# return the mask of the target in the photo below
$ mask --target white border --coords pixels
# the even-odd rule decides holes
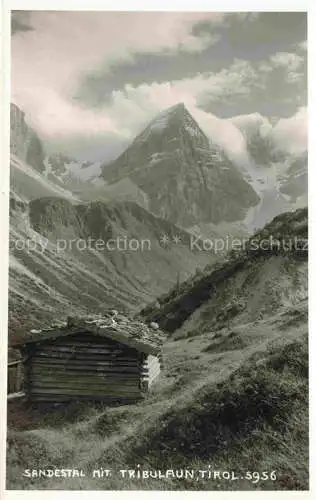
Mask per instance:
[[[9,181],[9,125],[10,81],[10,10],[77,10],[90,11],[94,10],[125,11],[137,10],[150,11],[218,11],[222,12],[261,11],[308,11],[309,35],[308,40],[309,84],[309,125],[312,132],[316,122],[313,94],[316,83],[315,74],[316,48],[316,12],[314,0],[266,0],[255,5],[253,0],[222,0],[216,3],[205,0],[172,0],[152,0],[149,4],[148,0],[33,0],[3,0],[1,16],[1,97],[2,107],[0,133],[0,152],[2,149],[2,162],[0,166],[0,208],[1,214],[0,237],[0,298],[1,310],[0,319],[1,337],[0,406],[5,410],[1,413],[0,438],[0,472],[0,491],[4,493],[1,497],[8,499],[39,499],[44,496],[50,499],[93,499],[144,499],[150,497],[155,500],[161,498],[169,499],[186,498],[214,498],[219,500],[252,498],[257,495],[262,498],[293,499],[312,498],[312,492],[316,493],[315,428],[315,396],[313,390],[316,379],[316,366],[313,355],[316,351],[316,341],[313,334],[314,314],[316,310],[316,295],[314,275],[315,267],[315,232],[312,225],[315,220],[315,196],[313,192],[316,164],[316,141],[310,136],[309,151],[309,240],[310,244],[309,277],[310,346],[310,428],[311,432],[310,447],[310,492],[266,492],[262,491],[236,492],[216,492],[172,491],[168,492],[140,491],[47,491],[23,491],[5,490],[5,449],[6,427],[6,381],[7,351],[8,252],[8,203]]]
[[[8,6],[13,10],[80,10],[89,11],[93,10],[114,11],[176,11],[188,11],[235,12],[247,11],[251,12],[260,11],[264,12],[269,11],[294,11],[296,12],[309,10],[313,4],[313,0],[270,0],[262,1],[260,6],[258,0],[256,3],[252,0],[220,0],[220,2],[212,2],[208,0],[172,0],[151,0],[151,2],[143,0],[104,0],[12,0],[4,0],[4,5]]]
[[[9,14],[2,4],[1,29],[1,81],[0,79],[1,98],[0,153],[2,150],[2,159],[0,171],[0,215],[1,219],[0,232],[0,303],[1,310],[0,317],[0,344],[1,348],[0,367],[0,406],[3,410],[0,417],[0,472],[0,489],[1,493],[5,486],[5,478],[4,473],[5,469],[6,429],[6,392],[7,364],[8,326],[7,318],[8,304],[8,242],[9,220],[8,212],[9,204],[9,158],[10,136],[9,118],[10,102],[10,30]]]

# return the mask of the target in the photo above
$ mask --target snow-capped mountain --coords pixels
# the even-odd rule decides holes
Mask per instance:
[[[124,178],[130,178],[148,197],[150,210],[160,216],[188,228],[198,223],[242,220],[251,206],[255,206],[259,201],[258,195],[236,167],[219,147],[211,142],[182,103],[162,112],[139,134],[128,148],[113,163],[102,166],[102,177],[110,184]]]

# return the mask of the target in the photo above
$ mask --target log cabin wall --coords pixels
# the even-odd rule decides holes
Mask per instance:
[[[42,401],[62,402],[80,399],[98,399],[109,401],[132,402],[142,398],[144,389],[141,384],[141,377],[143,362],[143,354],[118,342],[105,338],[94,336],[87,332],[82,332],[75,335],[62,337],[52,340],[41,341],[36,344],[31,344],[28,349],[29,356],[26,369],[27,377],[27,391],[31,400]],[[151,371],[154,366],[151,361],[148,366]],[[150,373],[150,381],[154,371]]]
[[[20,359],[8,363],[8,367],[7,388],[7,394],[10,395],[19,393],[22,390],[23,386],[23,376],[22,367],[23,361],[24,360]]]

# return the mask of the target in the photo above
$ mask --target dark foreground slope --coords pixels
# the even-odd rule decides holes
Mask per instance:
[[[120,407],[70,406],[48,411],[23,406],[9,406],[8,459],[8,489],[101,489],[272,490],[300,490],[308,488],[308,349],[307,326],[307,253],[300,249],[290,252],[267,252],[254,256],[241,266],[222,274],[223,278],[217,282],[217,297],[201,295],[201,276],[182,285],[181,298],[190,293],[195,305],[194,310],[183,316],[182,302],[178,302],[178,329],[174,328],[175,308],[171,308],[172,301],[180,299],[174,293],[161,299],[161,308],[167,307],[173,321],[165,324],[172,332],[164,347],[164,370],[154,390],[143,403]],[[264,231],[273,231],[274,236],[306,235],[307,227],[306,210],[275,219]],[[21,476],[24,468],[47,468],[81,468],[86,475],[79,479],[55,478],[28,479]],[[109,478],[92,478],[92,471],[100,467],[109,468],[112,472]],[[229,476],[205,476],[199,471],[227,471]],[[236,308],[236,295],[247,302],[245,307]],[[122,478],[120,470],[133,470],[135,476]],[[151,471],[147,478],[137,478],[137,471]],[[148,308],[147,318],[157,317],[157,311]],[[217,272],[227,268],[227,263],[218,267]],[[231,256],[231,264],[241,258]],[[158,469],[166,476],[157,478]],[[237,479],[231,480],[233,470]]]
[[[189,325],[193,324],[198,332],[205,322],[207,328],[224,323],[229,320],[232,325],[236,321],[249,321],[268,315],[284,304],[293,305],[307,297],[307,269],[308,247],[307,242],[308,232],[307,209],[282,214],[276,217],[261,230],[254,234],[242,248],[227,255],[225,263],[219,262],[213,266],[208,266],[202,275],[196,276],[183,283],[179,289],[175,289],[141,311],[141,315],[148,320],[157,321],[165,330],[172,332],[181,327],[187,321],[183,329],[187,331]]]

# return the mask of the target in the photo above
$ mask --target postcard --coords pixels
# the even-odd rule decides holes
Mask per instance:
[[[281,492],[309,490],[308,275],[307,12],[295,11],[194,11],[88,10],[11,10],[10,138],[8,320],[6,406],[6,490],[59,490],[177,492]]]

